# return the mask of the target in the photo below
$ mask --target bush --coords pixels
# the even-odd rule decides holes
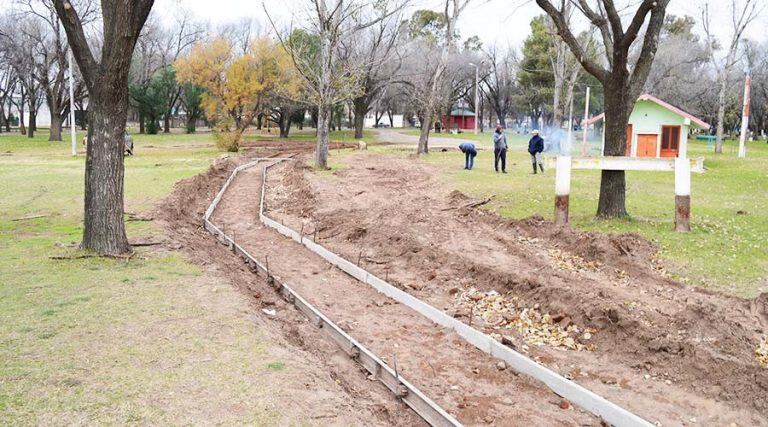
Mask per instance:
[[[223,132],[216,131],[215,134],[216,146],[221,150],[231,152],[238,152],[241,138],[241,134],[238,132],[227,131]]]

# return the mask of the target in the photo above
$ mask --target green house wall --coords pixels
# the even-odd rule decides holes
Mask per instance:
[[[689,124],[686,124],[687,119],[651,101],[640,100],[636,103],[628,122],[633,126],[632,144],[633,148],[632,154],[634,156],[637,145],[637,134],[654,134],[658,136],[657,143],[657,157],[660,157],[661,138],[662,126],[680,126],[681,130],[678,157],[685,157],[687,154],[687,148]]]

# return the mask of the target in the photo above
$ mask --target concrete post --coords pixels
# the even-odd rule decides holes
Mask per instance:
[[[556,160],[556,177],[555,190],[556,194],[555,201],[555,224],[559,226],[564,226],[568,224],[569,220],[569,200],[571,173],[572,160],[570,156],[558,156]]]
[[[690,232],[690,204],[691,182],[691,171],[689,158],[675,158],[675,231],[680,232]]]

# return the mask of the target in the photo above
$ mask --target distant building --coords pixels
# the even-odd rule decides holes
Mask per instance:
[[[392,115],[392,122],[390,123],[389,115],[385,114],[378,120],[378,126],[377,126],[376,120],[375,113],[367,113],[364,119],[364,128],[373,128],[377,127],[381,126],[397,128],[403,128],[404,119],[403,115],[399,114]]]
[[[687,147],[689,131],[693,128],[706,131],[710,129],[710,125],[702,120],[649,94],[644,94],[639,97],[629,118],[629,123],[627,129],[627,141],[626,156],[633,157],[649,157],[653,158],[687,156]],[[604,113],[585,121],[586,126],[604,119]]]
[[[450,115],[448,116],[443,115],[441,120],[443,128],[447,130],[474,130],[476,117],[474,112],[464,107],[457,107],[451,111]]]

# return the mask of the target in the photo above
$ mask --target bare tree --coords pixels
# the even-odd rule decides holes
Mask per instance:
[[[405,5],[408,0],[399,0],[395,3],[385,0],[350,1],[346,0],[306,0],[311,2],[309,16],[309,34],[305,37],[295,37],[295,32],[281,37],[281,41],[290,54],[294,64],[305,81],[306,92],[314,102],[317,108],[317,137],[315,157],[315,163],[318,168],[327,168],[327,163],[332,113],[334,106],[356,97],[361,91],[362,74],[358,64],[348,61],[342,61],[341,57],[348,54],[349,41],[363,30],[375,25],[393,15]]]
[[[8,53],[5,44],[0,44],[0,73],[0,133],[4,127],[7,132],[10,132],[11,122],[11,107],[18,80],[18,78],[11,63],[9,51]],[[8,107],[6,115],[6,105]]]
[[[53,0],[56,11],[65,29],[71,49],[80,69],[90,95],[88,113],[89,118],[88,139],[85,175],[84,229],[81,247],[104,255],[118,255],[132,251],[125,232],[124,215],[124,165],[123,154],[125,129],[128,107],[128,76],[131,59],[137,39],[154,3],[154,0],[101,0],[103,35],[101,54],[97,57],[92,53],[79,13],[69,0]]]
[[[560,35],[584,68],[588,72],[601,82],[605,92],[605,154],[609,156],[624,156],[626,149],[626,132],[629,116],[649,74],[657,48],[659,34],[663,25],[669,0],[643,0],[633,7],[628,7],[625,11],[636,8],[625,29],[622,17],[612,0],[560,0],[558,8],[549,0],[536,0],[537,4],[551,17]],[[597,216],[606,218],[627,216],[625,201],[626,184],[624,171],[602,170]],[[577,39],[566,18],[566,2],[571,2],[600,32],[605,50],[606,67],[586,54],[583,46]],[[630,62],[630,49],[645,25],[645,32],[641,49],[634,60]]]
[[[739,51],[740,44],[745,30],[759,15],[765,6],[758,0],[730,0],[730,16],[731,34],[724,58],[718,58],[716,52],[718,50],[719,44],[713,32],[709,0],[705,2],[702,8],[702,22],[707,40],[707,48],[712,64],[716,70],[717,78],[718,95],[717,104],[718,108],[717,115],[716,138],[715,153],[722,153],[722,145],[726,105],[726,97],[728,89],[729,75],[736,65],[740,62]]]
[[[551,60],[554,80],[553,107],[553,114],[552,119],[555,126],[559,128],[562,124],[564,112],[567,110],[572,100],[574,87],[582,67],[570,51],[568,46],[562,38],[557,36],[557,29],[551,19],[547,21],[547,28],[551,36],[553,54],[550,59]],[[566,1],[563,5],[563,15],[567,25],[570,27],[570,22],[573,11],[570,1]]]
[[[516,81],[517,69],[519,65],[514,49],[510,48],[502,50],[494,46],[489,49],[487,53],[486,64],[489,69],[488,75],[483,79],[485,96],[490,104],[493,111],[496,113],[497,123],[504,124],[507,116],[511,110],[514,102],[514,97],[517,90]]]
[[[429,135],[436,115],[439,111],[440,105],[440,94],[444,90],[443,86],[446,68],[450,52],[455,48],[456,25],[459,17],[471,0],[445,0],[442,17],[444,21],[445,31],[438,48],[440,54],[434,67],[425,84],[427,90],[423,93],[421,111],[421,124],[420,135],[416,154],[425,154],[429,152],[428,143]]]
[[[373,104],[386,88],[402,77],[399,74],[402,64],[401,53],[398,49],[399,31],[398,33],[399,15],[394,15],[371,27],[352,43],[353,58],[359,63],[363,74],[361,82],[361,94],[352,100],[352,107],[354,114],[354,120],[355,138],[359,139],[363,138],[363,130],[365,115],[370,112]]]
[[[682,107],[687,111],[699,117],[707,117],[711,116],[714,121],[714,114],[710,114],[711,108],[706,104],[716,105],[716,96],[711,96],[716,83],[709,67],[710,62],[706,46],[693,31],[696,23],[692,17],[668,15],[660,36],[659,48],[652,69],[645,86],[645,92],[652,93],[674,105]]]

